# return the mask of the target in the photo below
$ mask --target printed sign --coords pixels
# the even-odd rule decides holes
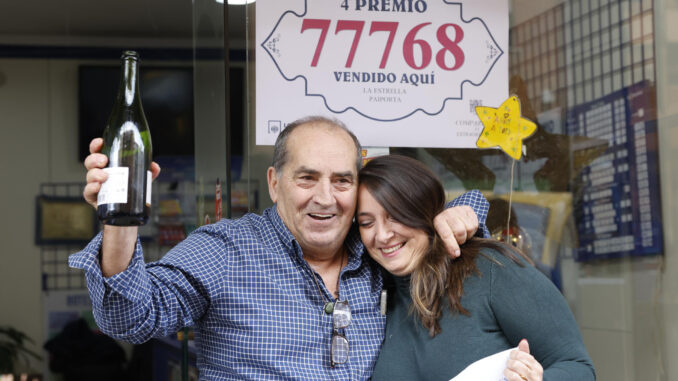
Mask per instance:
[[[616,258],[630,255],[639,256],[661,254],[663,250],[662,219],[661,214],[656,103],[652,100],[656,90],[649,82],[643,81],[588,103],[582,104],[568,110],[566,125],[568,135],[586,136],[602,143],[609,148],[580,172],[574,185],[574,205],[579,245],[576,258],[581,261],[604,258]],[[591,148],[581,147],[580,152]],[[577,157],[578,152],[573,152],[573,157]]]
[[[507,0],[469,1],[427,0],[260,0],[256,2],[257,22],[257,83],[257,144],[273,144],[279,132],[290,122],[307,115],[322,115],[339,118],[354,131],[363,145],[377,146],[474,147],[483,126],[475,114],[475,106],[500,104],[508,96],[508,4]]]

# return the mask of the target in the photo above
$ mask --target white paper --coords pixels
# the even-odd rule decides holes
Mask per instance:
[[[455,377],[449,381],[507,381],[503,374],[511,351],[518,349],[516,348],[512,348],[481,359],[471,364]]]

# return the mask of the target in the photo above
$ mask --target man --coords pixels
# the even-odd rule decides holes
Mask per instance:
[[[68,259],[71,266],[85,269],[96,321],[102,331],[111,336],[134,342],[143,342],[155,336],[169,335],[185,326],[194,326],[199,353],[198,364],[201,379],[332,379],[355,380],[369,378],[382,341],[385,319],[378,311],[382,281],[377,266],[362,255],[363,247],[353,226],[357,192],[357,175],[361,162],[359,141],[340,122],[320,117],[310,117],[290,124],[276,140],[273,165],[267,175],[270,195],[275,204],[261,215],[249,214],[237,220],[225,220],[199,228],[156,263],[144,265],[136,228],[107,226],[84,250]],[[476,231],[479,222],[469,207],[450,208],[435,222],[451,249],[458,248],[455,236],[462,242]],[[101,169],[107,161],[100,153],[101,140],[94,140],[85,163],[88,171],[84,198],[95,207],[97,193],[105,177]],[[477,192],[466,197],[479,208],[475,211],[484,222],[488,202]],[[152,170],[156,176],[160,169],[155,165]]]

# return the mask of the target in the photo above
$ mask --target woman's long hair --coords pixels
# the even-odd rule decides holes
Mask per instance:
[[[461,246],[461,256],[453,261],[433,225],[434,218],[445,208],[445,193],[442,185],[433,172],[421,162],[408,157],[396,155],[388,155],[372,159],[359,173],[359,184],[367,189],[392,218],[409,227],[424,231],[429,238],[429,249],[411,275],[410,288],[413,307],[422,323],[432,337],[441,331],[439,321],[443,312],[443,297],[446,296],[452,313],[470,314],[461,304],[464,280],[473,274],[480,275],[475,263],[477,255],[483,255],[479,249],[486,248],[494,249],[521,265],[516,253],[532,263],[529,258],[511,247],[494,240],[473,238]]]

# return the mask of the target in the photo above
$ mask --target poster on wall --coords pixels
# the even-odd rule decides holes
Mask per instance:
[[[566,127],[568,135],[578,135],[607,141],[607,150],[579,173],[573,188],[575,217],[579,240],[576,259],[586,261],[594,259],[662,254],[663,245],[658,156],[658,145],[656,103],[654,97],[656,90],[650,82],[644,81],[610,94],[594,101],[582,104],[570,109],[567,115]]]
[[[475,148],[482,126],[475,113],[476,105],[499,105],[508,95],[508,0],[464,1],[436,0],[257,0],[256,8],[256,144],[272,145],[280,131],[293,121],[306,115],[322,115],[340,119],[356,134],[364,146],[440,147]]]

